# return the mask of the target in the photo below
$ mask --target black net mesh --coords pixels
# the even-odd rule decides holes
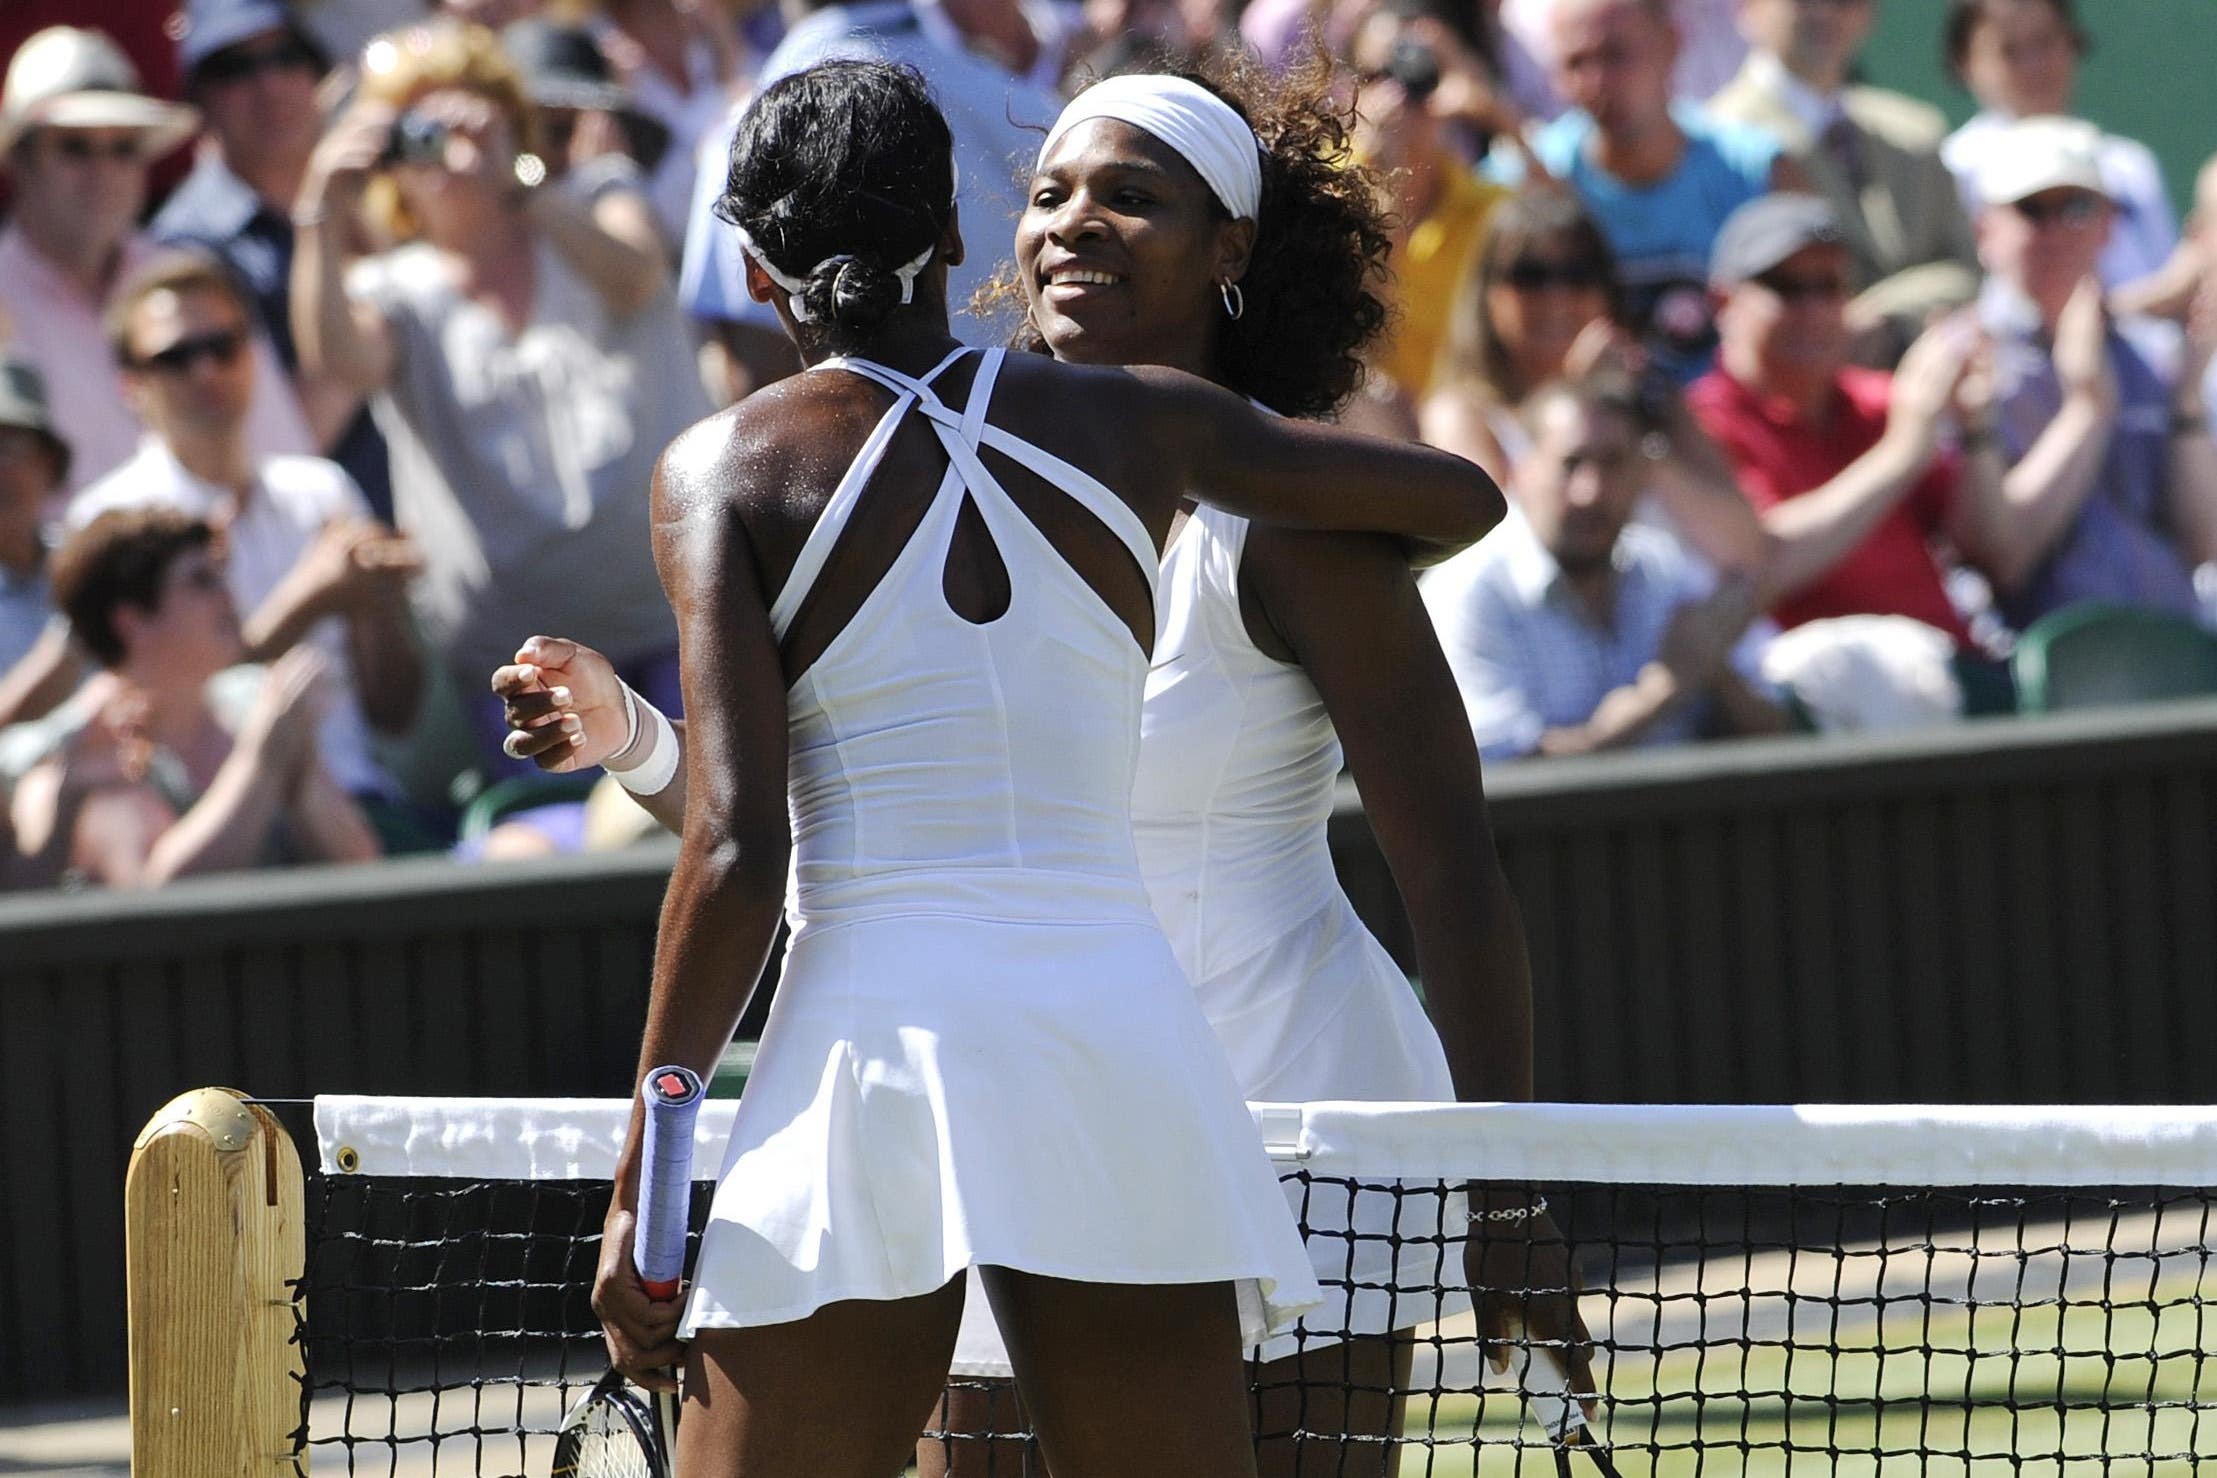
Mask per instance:
[[[1544,1424],[1556,1392],[1544,1357],[1525,1366],[1536,1400],[1487,1366],[1480,1345],[1463,1199],[1446,1185],[1297,1175],[1305,1231],[1329,1275],[1324,1308],[1250,1367],[1264,1474],[2164,1474],[2217,1465],[2217,1273],[2211,1269],[2211,1192],[2168,1189],[1705,1188],[1550,1184],[1541,1188],[1570,1251],[1593,1344],[1595,1420],[1566,1448]],[[300,1465],[313,1473],[545,1476],[560,1418],[603,1371],[588,1295],[608,1189],[593,1182],[457,1181],[331,1175],[310,1181],[310,1250],[300,1304],[307,1363]],[[1015,1393],[1000,1383],[957,1378],[927,1440],[964,1475],[1041,1473]],[[1480,1247],[1480,1275],[1522,1260]]]

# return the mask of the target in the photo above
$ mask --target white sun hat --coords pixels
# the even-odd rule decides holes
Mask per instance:
[[[56,25],[35,33],[18,48],[0,88],[0,155],[12,149],[27,131],[37,127],[138,129],[146,135],[145,158],[157,158],[191,137],[199,126],[197,110],[144,94],[137,71],[109,36],[95,30]]]

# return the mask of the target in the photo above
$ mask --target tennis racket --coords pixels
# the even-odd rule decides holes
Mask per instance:
[[[692,1141],[703,1088],[699,1075],[681,1066],[664,1066],[649,1073],[642,1086],[646,1112],[633,1256],[647,1294],[659,1302],[674,1299],[681,1289],[690,1209]],[[646,1394],[628,1383],[619,1371],[611,1369],[565,1418],[559,1433],[550,1478],[670,1478],[676,1423],[676,1399],[669,1393]]]
[[[629,1384],[618,1370],[610,1369],[566,1417],[559,1431],[549,1478],[670,1478],[674,1413],[672,1399],[666,1395],[649,1396]]]
[[[636,1265],[648,1295],[659,1302],[676,1298],[682,1284],[691,1195],[691,1164],[695,1123],[703,1096],[702,1079],[688,1068],[673,1065],[653,1069],[640,1088],[647,1107],[633,1250]]]
[[[1593,1434],[1559,1351],[1550,1345],[1519,1343],[1512,1358],[1512,1370],[1518,1389],[1524,1392],[1533,1416],[1542,1424],[1554,1446],[1554,1459],[1558,1478],[1572,1478],[1572,1453],[1583,1453],[1603,1478],[1620,1478],[1606,1448]]]

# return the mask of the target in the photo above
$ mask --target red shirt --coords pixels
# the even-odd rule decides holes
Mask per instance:
[[[1886,427],[1891,376],[1853,367],[1839,373],[1832,425],[1822,430],[1804,424],[1787,402],[1759,395],[1719,367],[1688,390],[1688,404],[1699,423],[1733,463],[1741,488],[1760,512],[1826,484],[1878,443]],[[1969,632],[1947,595],[1930,540],[1942,530],[1959,482],[1959,463],[1946,454],[1936,461],[1876,528],[1828,574],[1780,603],[1770,614],[1783,626],[1850,614],[1906,615],[1948,633],[1962,647],[1970,644]]]

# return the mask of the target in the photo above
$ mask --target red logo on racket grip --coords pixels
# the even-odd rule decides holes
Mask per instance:
[[[666,1098],[681,1098],[689,1092],[689,1086],[678,1073],[666,1073],[655,1079],[655,1088]]]

